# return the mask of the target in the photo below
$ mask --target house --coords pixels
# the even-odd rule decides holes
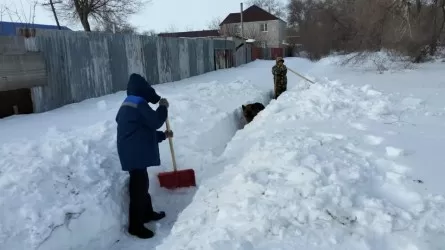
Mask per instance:
[[[212,37],[219,37],[220,35],[219,30],[203,30],[201,31],[191,31],[183,32],[163,33],[159,33],[158,36],[161,37],[182,37],[193,38]]]
[[[20,28],[39,29],[53,29],[57,30],[59,28],[55,25],[51,25],[35,24],[24,23],[10,22],[0,21],[0,35],[5,36],[15,36]],[[60,26],[62,30],[70,30],[70,29],[64,26]]]
[[[261,43],[262,47],[277,48],[285,47],[286,31],[286,27],[287,25],[285,21],[255,5],[253,5],[243,11],[243,29],[244,33],[243,35],[245,39],[253,39]],[[220,31],[222,35],[227,36],[241,35],[241,13],[231,13],[220,23]]]

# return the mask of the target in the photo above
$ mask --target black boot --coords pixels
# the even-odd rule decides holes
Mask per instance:
[[[147,223],[153,221],[158,221],[162,219],[166,216],[166,213],[163,211],[159,211],[161,212],[153,212],[150,214],[148,214],[146,215],[144,223]]]
[[[146,200],[147,207],[145,213],[144,223],[147,223],[153,221],[158,221],[165,217],[166,215],[164,211],[156,212],[153,210],[151,198],[150,194],[147,193]]]
[[[144,227],[140,227],[138,228],[130,228],[128,229],[128,233],[139,238],[144,239],[148,239],[153,237],[154,236],[154,232]]]
[[[148,176],[146,170],[135,170],[130,172],[130,177],[129,190],[130,194],[129,215],[129,222],[128,233],[142,239],[146,239],[154,237],[154,232],[144,227],[144,222],[146,214],[147,202],[148,202],[146,198],[148,182]]]

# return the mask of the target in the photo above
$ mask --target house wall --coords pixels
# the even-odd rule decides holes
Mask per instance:
[[[286,22],[285,22],[281,20],[276,20],[278,21],[278,25],[279,35],[278,34],[280,47],[284,47],[286,46],[282,43],[286,41],[287,31],[287,26]]]
[[[250,22],[246,22],[243,24],[244,28],[244,34],[245,38],[254,39],[258,41],[265,41],[268,48],[269,47],[273,47],[277,48],[279,47],[283,47],[282,43],[285,39],[285,35],[286,23],[281,20],[270,20],[272,21]],[[233,23],[229,24],[225,24],[221,26],[221,32],[226,36],[237,34],[238,28],[236,27],[240,27],[241,23]],[[268,32],[262,32],[260,29],[262,23],[267,23],[268,28]]]
[[[48,82],[46,86],[33,87],[31,91],[34,108],[34,112],[42,112],[54,109],[64,105],[121,91],[126,89],[128,78],[131,73],[138,73],[146,77],[151,84],[156,84],[178,80],[208,72],[214,70],[214,48],[227,48],[235,52],[234,42],[200,38],[194,39],[153,37],[128,34],[89,33],[83,32],[38,30],[36,37],[28,38],[25,42],[25,46],[28,51],[41,51],[46,65]],[[246,61],[237,60],[236,66]]]

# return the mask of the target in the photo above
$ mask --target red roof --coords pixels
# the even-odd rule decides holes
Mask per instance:
[[[253,5],[243,11],[243,22],[251,22],[262,21],[281,20],[277,16],[273,15],[270,13],[255,5]],[[220,25],[228,24],[233,23],[240,23],[241,21],[240,13],[239,12],[237,13],[231,13],[224,19]]]
[[[182,32],[166,33],[162,33],[158,34],[158,36],[163,37],[215,37],[220,36],[219,31],[220,30],[204,30],[200,31],[194,31]]]

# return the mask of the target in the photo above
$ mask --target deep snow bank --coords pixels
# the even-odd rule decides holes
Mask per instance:
[[[99,98],[94,101],[88,100],[88,105],[75,104],[70,107],[64,107],[64,114],[70,121],[88,119],[94,121],[92,125],[74,128],[60,121],[56,122],[58,115],[51,122],[55,126],[46,133],[45,121],[41,121],[42,126],[33,127],[29,123],[27,129],[41,134],[28,139],[16,140],[5,140],[0,146],[0,231],[0,242],[3,249],[109,249],[110,245],[123,237],[122,229],[126,221],[126,189],[124,188],[127,176],[121,171],[115,145],[115,135],[116,127],[114,117],[124,96],[124,92],[116,96]],[[208,82],[170,86],[156,86],[161,95],[167,97],[171,103],[170,119],[175,135],[175,147],[180,168],[194,168],[197,173],[197,181],[201,180],[200,175],[217,154],[221,153],[225,145],[239,128],[240,105],[250,101],[267,101],[270,92],[245,79],[229,82]],[[187,205],[183,197],[166,195],[166,191],[156,189],[155,172],[171,171],[171,161],[167,143],[162,143],[161,148],[161,156],[163,164],[161,168],[150,168],[151,182],[157,205],[163,205],[170,217],[165,222],[172,224],[176,208]],[[38,116],[48,117],[48,113],[22,119],[39,121]],[[9,118],[8,123],[12,124],[14,120]],[[18,117],[17,124],[23,125]],[[56,109],[53,113],[62,113]],[[94,122],[96,116],[101,118]],[[65,128],[58,130],[58,126]]]
[[[410,58],[394,52],[386,50],[383,50],[378,52],[364,52],[354,53],[343,55],[332,55],[321,59],[317,64],[322,65],[335,65],[340,66],[345,68],[354,69],[360,71],[376,71],[382,73],[388,71],[392,72],[404,70],[408,70],[416,68],[415,64],[410,61]]]
[[[441,249],[445,244],[444,236],[445,202],[444,197],[420,194],[411,186],[410,168],[402,163],[398,149],[383,145],[384,138],[368,133],[367,128],[392,123],[402,109],[407,115],[420,105],[409,98],[404,99],[394,96],[385,95],[366,86],[362,87],[346,86],[340,83],[323,80],[312,86],[302,85],[287,92],[277,101],[273,101],[254,121],[236,134],[221,157],[215,164],[224,169],[217,175],[202,183],[193,201],[178,218],[170,234],[157,249],[222,249],[293,249],[341,249],[370,250]],[[387,134],[393,133],[387,126]]]

